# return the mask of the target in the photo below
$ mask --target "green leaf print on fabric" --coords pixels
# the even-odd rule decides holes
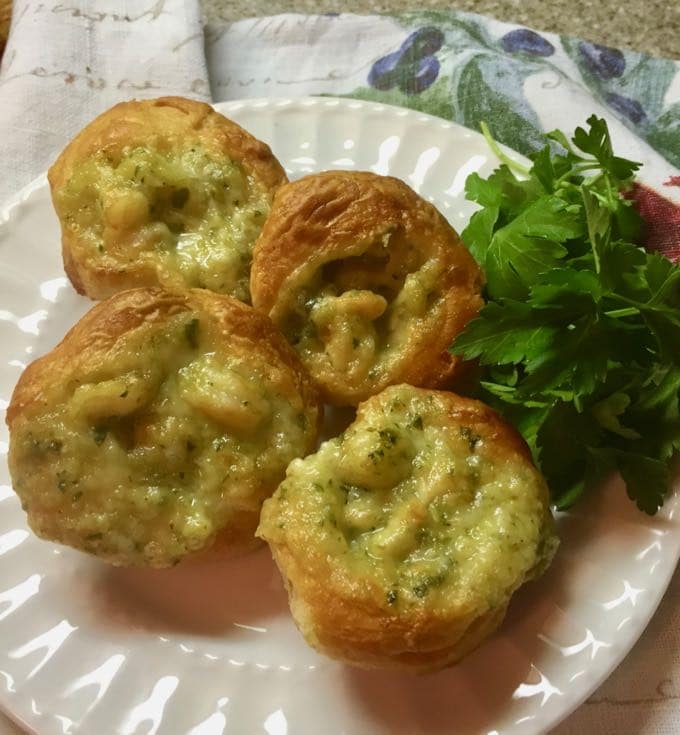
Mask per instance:
[[[669,108],[654,121],[649,127],[647,134],[647,140],[651,146],[661,153],[665,158],[676,166],[680,167],[680,103],[676,103]]]
[[[342,95],[358,99],[405,107],[437,116],[449,120],[454,118],[450,87],[450,81],[448,77],[440,77],[436,82],[422,93],[410,95],[403,92],[398,88],[382,91],[367,87],[356,88],[350,95]]]
[[[531,77],[548,71],[559,76],[556,85],[564,84],[565,100],[569,100],[572,90],[586,90],[591,100],[600,104],[671,163],[680,166],[680,103],[668,92],[680,74],[680,64],[675,61],[650,57],[639,53],[611,48],[576,38],[538,32],[459,11],[413,11],[387,15],[403,28],[403,35],[385,55],[372,60],[365,83],[344,96],[402,106],[452,120],[475,130],[486,120],[496,140],[528,155],[541,147],[540,93]],[[575,95],[574,109],[565,109],[565,123],[570,130],[592,112],[585,95]],[[532,90],[530,99],[524,91],[528,88]]]
[[[482,120],[487,122],[498,140],[524,153],[535,151],[542,146],[540,123],[535,113],[524,98],[523,85],[526,77],[545,68],[546,61],[523,54],[509,58],[499,39],[494,38],[470,16],[425,11],[401,13],[393,17],[403,26],[408,38],[428,29],[438,29],[443,35],[443,42],[434,55],[440,69],[438,81],[422,92],[408,93],[414,86],[410,81],[418,72],[416,59],[405,63],[401,55],[403,46],[374,62],[366,87],[357,88],[349,96],[403,106],[453,120],[478,131]]]
[[[454,119],[467,127],[479,130],[482,122],[487,122],[495,139],[522,153],[527,154],[540,149],[544,143],[538,120],[523,98],[522,85],[524,78],[522,72],[528,67],[523,62],[515,63],[513,59],[501,66],[494,57],[479,55],[471,59],[454,78],[455,110]]]
[[[672,80],[678,72],[678,64],[671,60],[654,58],[635,52],[610,48],[567,36],[561,36],[561,43],[564,50],[577,66],[583,82],[600,102],[611,110],[623,124],[661,153],[671,163],[680,166],[680,114],[674,110],[678,105],[665,109],[665,98]]]

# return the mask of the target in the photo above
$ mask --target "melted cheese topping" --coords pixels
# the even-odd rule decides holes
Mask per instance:
[[[318,379],[330,370],[354,385],[364,382],[377,382],[404,359],[404,346],[421,336],[424,329],[436,319],[441,300],[436,288],[442,272],[442,265],[435,259],[426,259],[399,230],[385,233],[369,244],[363,254],[307,268],[296,274],[295,285],[289,290],[284,304],[279,305],[272,316],[298,351],[313,375]]]
[[[23,422],[12,435],[12,459],[15,488],[37,534],[104,556],[115,563],[135,563],[162,566],[178,561],[185,553],[203,548],[240,512],[258,513],[260,505],[282,478],[288,462],[304,453],[313,431],[299,396],[292,399],[289,377],[266,372],[256,357],[214,356],[198,316],[184,313],[174,318],[162,331],[145,325],[116,345],[116,354],[96,374],[74,377],[66,387],[66,393],[54,408]]]
[[[382,588],[386,606],[413,605],[427,597],[428,604],[444,605],[449,601],[473,600],[481,611],[502,606],[521,583],[548,564],[557,545],[548,508],[545,482],[528,460],[514,453],[501,453],[471,427],[450,422],[435,395],[406,386],[397,386],[372,399],[371,408],[340,437],[324,443],[316,454],[292,463],[282,484],[266,506],[260,531],[268,539],[278,543],[302,523],[311,529],[304,548],[314,547],[313,554],[335,558],[353,580],[370,579]]]
[[[131,268],[139,261],[155,264],[161,285],[181,284],[190,287],[201,287],[249,301],[249,273],[253,247],[270,209],[269,195],[233,161],[214,159],[198,145],[188,148],[163,152],[140,147],[126,150],[116,159],[103,153],[78,165],[65,188],[57,193],[56,204],[61,218],[89,247],[89,258],[112,269]]]

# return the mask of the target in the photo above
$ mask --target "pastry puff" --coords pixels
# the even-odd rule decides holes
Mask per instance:
[[[97,117],[74,138],[48,172],[53,202],[61,224],[64,268],[77,291],[94,299],[103,299],[118,291],[139,286],[202,287],[250,302],[248,283],[253,245],[267,216],[275,190],[287,180],[282,168],[267,146],[204,103],[178,97],[122,102]]]
[[[115,565],[168,566],[219,541],[219,550],[240,551],[257,543],[254,534],[262,502],[279,484],[290,461],[314,449],[322,416],[317,393],[298,357],[266,316],[230,297],[196,289],[174,294],[157,289],[138,289],[122,292],[96,306],[77,323],[56,348],[27,367],[16,386],[7,414],[10,436],[9,465],[14,487],[36,535],[92,553]]]
[[[323,443],[317,453],[291,463],[284,482],[264,504],[258,534],[268,542],[288,588],[292,615],[309,644],[327,655],[359,666],[400,668],[418,671],[433,670],[455,663],[486,639],[501,623],[512,595],[524,582],[542,573],[551,561],[558,543],[548,502],[548,489],[520,435],[485,404],[453,394],[403,385],[390,387],[360,405],[355,422],[339,437]]]
[[[331,171],[304,177],[277,190],[271,212],[255,247],[251,277],[252,304],[267,313],[297,350],[328,403],[335,405],[355,405],[388,385],[401,382],[430,387],[448,386],[459,370],[461,360],[447,352],[451,342],[481,307],[481,272],[453,229],[436,209],[398,179],[365,172]]]

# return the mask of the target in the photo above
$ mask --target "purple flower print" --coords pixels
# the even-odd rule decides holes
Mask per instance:
[[[647,117],[644,110],[638,101],[623,96],[616,93],[608,93],[605,98],[608,105],[616,111],[625,116],[635,124],[639,123]]]
[[[505,34],[501,39],[501,44],[505,51],[512,53],[523,53],[535,56],[546,57],[553,55],[555,51],[554,46],[548,41],[534,31],[526,28],[519,28]]]
[[[403,42],[398,50],[380,58],[373,64],[368,76],[368,84],[378,90],[388,90],[398,85],[405,94],[419,94],[433,84],[439,74],[440,64],[438,60],[433,54],[440,49],[444,41],[444,35],[439,29],[432,27],[423,27],[410,34]]]
[[[579,51],[586,65],[590,71],[601,79],[606,80],[622,76],[625,69],[625,58],[620,50],[593,43],[583,41],[579,45]]]

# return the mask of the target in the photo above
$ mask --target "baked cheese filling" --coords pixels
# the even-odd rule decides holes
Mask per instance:
[[[118,273],[140,261],[155,265],[161,285],[199,287],[234,296],[245,302],[250,302],[249,275],[253,247],[270,209],[269,195],[238,164],[228,159],[217,160],[198,144],[178,150],[152,150],[142,147],[123,149],[118,156],[103,152],[77,165],[66,187],[57,194],[56,206],[65,224],[89,244],[92,260]]]
[[[383,234],[363,249],[361,254],[303,268],[293,276],[293,283],[287,289],[287,298],[273,316],[311,371],[317,377],[330,371],[355,384],[378,381],[405,358],[405,346],[422,337],[423,328],[428,329],[442,307],[443,294],[438,292],[437,286],[443,271],[436,258],[428,258],[396,228]]]
[[[316,454],[290,464],[286,479],[269,502],[264,518],[273,519],[275,506],[279,524],[266,519],[262,528],[265,538],[278,544],[303,518],[315,540],[314,553],[336,559],[360,590],[368,582],[382,590],[383,604],[395,610],[424,603],[445,609],[448,601],[468,601],[481,612],[505,605],[515,588],[549,564],[557,544],[550,517],[544,481],[526,457],[495,452],[493,444],[471,426],[450,422],[435,395],[406,386],[395,386],[370,401],[372,406],[341,437],[325,442]]]
[[[171,318],[162,328],[146,324],[116,344],[115,369],[104,365],[95,373],[72,378],[57,408],[40,414],[12,434],[14,464],[23,469],[13,482],[36,533],[126,563],[170,565],[187,553],[204,547],[239,512],[255,512],[282,478],[287,464],[304,450],[314,429],[308,425],[301,397],[291,401],[291,377],[281,373],[266,377],[262,365],[246,357],[220,354],[219,358],[210,350],[209,327],[197,314],[183,312]]]

